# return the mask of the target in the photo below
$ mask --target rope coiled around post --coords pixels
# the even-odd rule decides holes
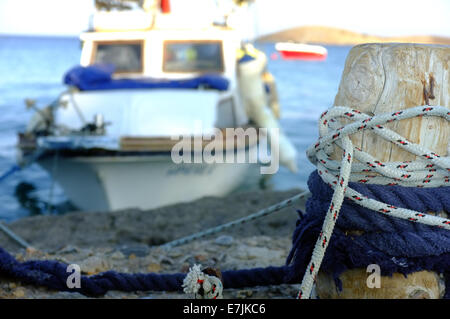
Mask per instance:
[[[445,274],[447,288],[445,298],[450,298],[450,232],[444,229],[378,214],[374,214],[370,209],[360,206],[350,199],[344,199],[336,225],[324,258],[321,265],[321,270],[332,275],[338,288],[342,288],[339,278],[340,274],[349,269],[365,268],[370,264],[376,264],[380,266],[382,275],[389,276],[395,273],[407,274],[423,270],[429,270]],[[308,185],[312,194],[306,204],[306,214],[297,222],[297,226],[293,234],[293,245],[287,260],[289,266],[286,281],[299,282],[304,275],[314,247],[318,237],[333,194],[333,189],[323,181],[316,170],[309,176]],[[396,186],[385,186],[350,182],[349,187],[356,189],[363,194],[375,200],[382,200],[390,204],[412,210],[429,211],[450,210],[450,187],[430,188],[419,188]],[[348,233],[360,229],[364,234],[348,236]],[[410,200],[416,197],[420,200]]]
[[[357,204],[380,214],[450,230],[450,219],[429,214],[425,211],[417,211],[386,203],[384,198],[376,200],[360,193],[348,185],[349,181],[385,185],[397,185],[409,187],[440,187],[449,184],[450,158],[441,156],[420,145],[415,144],[396,133],[382,126],[387,123],[423,116],[435,116],[450,120],[450,112],[445,107],[437,106],[418,106],[413,108],[395,112],[371,116],[347,107],[334,107],[322,114],[319,121],[319,129],[320,137],[318,142],[307,150],[307,154],[310,161],[317,166],[318,172],[324,182],[334,189],[320,232],[318,232],[316,242],[304,274],[298,298],[309,298],[318,272],[320,268],[340,213],[344,198],[348,198]],[[421,160],[413,162],[391,163],[384,163],[358,148],[354,147],[348,135],[369,129],[382,138],[419,157]],[[330,157],[336,145],[342,149],[343,153],[341,161],[335,161]],[[344,126],[340,123],[339,118],[349,119],[353,122]],[[352,163],[355,158],[360,163]],[[379,175],[366,175],[371,172]],[[305,229],[301,229],[296,232],[300,233]]]

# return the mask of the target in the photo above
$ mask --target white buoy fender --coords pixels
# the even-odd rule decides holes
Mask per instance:
[[[297,152],[291,142],[284,134],[279,126],[279,124],[274,115],[267,106],[268,102],[262,75],[267,63],[267,59],[264,53],[257,50],[253,51],[253,59],[242,62],[238,64],[239,77],[239,81],[241,93],[248,117],[254,121],[259,128],[267,128],[270,135],[270,128],[279,128],[279,156],[280,164],[288,168],[293,172],[297,172],[298,169],[296,163]]]

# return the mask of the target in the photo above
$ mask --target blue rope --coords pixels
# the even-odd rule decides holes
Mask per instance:
[[[161,291],[167,291],[180,290],[185,274],[136,274],[120,273],[113,271],[104,272],[97,275],[89,276],[81,276],[81,288],[69,289],[66,283],[69,274],[67,271],[67,264],[61,262],[50,260],[33,260],[20,263],[6,251],[0,248],[0,274],[14,278],[24,283],[41,286],[56,290],[76,292],[90,296],[97,296],[104,295],[108,290],[135,291],[144,291],[148,290]]]
[[[11,277],[24,283],[46,287],[55,290],[77,292],[89,296],[100,296],[105,294],[108,290],[133,291],[182,291],[183,278],[187,275],[183,273],[165,274],[156,274],[152,273],[146,274],[139,273],[137,274],[121,273],[114,271],[109,271],[90,276],[81,276],[81,288],[68,288],[66,282],[70,273],[67,272],[67,264],[61,262],[50,260],[36,260],[23,262],[19,262],[11,255],[0,247],[0,275]],[[222,272],[224,288],[234,288],[249,287],[261,285],[278,285],[286,282],[285,277],[289,267],[273,267],[228,271]]]
[[[338,276],[347,269],[364,268],[371,264],[379,264],[383,276],[391,275],[395,272],[405,274],[425,270],[430,270],[445,274],[447,288],[444,298],[450,298],[450,231],[388,217],[370,211],[346,200],[343,205],[331,240],[321,267],[322,271],[332,274],[338,288],[343,289]],[[90,296],[100,296],[110,290],[133,291],[181,291],[185,273],[165,274],[132,274],[110,271],[90,276],[81,276],[81,288],[68,289],[66,282],[69,275],[66,264],[49,260],[39,260],[20,262],[0,247],[0,275],[10,277],[28,284],[43,286],[57,290],[77,292]],[[224,288],[237,288],[300,282],[302,278],[316,241],[332,194],[330,187],[323,182],[316,171],[310,175],[308,184],[312,194],[306,205],[306,215],[300,214],[293,236],[293,245],[285,266],[226,271],[222,273]],[[425,212],[430,211],[450,211],[450,187],[430,188],[419,188],[395,186],[363,185],[356,183],[350,183],[350,187],[369,197],[382,200],[393,205]],[[364,230],[364,235],[346,236],[347,230]]]
[[[448,230],[411,222],[375,213],[346,199],[341,209],[339,218],[321,267],[322,271],[332,274],[339,289],[343,288],[338,276],[347,269],[364,268],[371,263],[380,265],[382,275],[389,276],[396,272],[406,275],[410,273],[425,270],[434,271],[445,274],[447,288],[445,297],[450,299],[450,234]],[[306,204],[306,215],[298,221],[293,236],[293,245],[286,263],[291,266],[286,280],[300,280],[303,276],[322,226],[323,220],[329,206],[333,191],[320,177],[316,171],[310,175],[308,182],[309,188],[312,194]],[[405,187],[399,186],[384,186],[371,184],[349,183],[350,187],[371,198],[396,206],[424,212],[450,211],[450,187],[428,188]],[[351,230],[363,230],[363,235],[350,236],[345,233]]]

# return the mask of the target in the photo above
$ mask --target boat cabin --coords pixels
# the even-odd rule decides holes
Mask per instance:
[[[105,120],[111,123],[107,129],[109,136],[164,136],[178,134],[193,134],[193,122],[201,123],[203,132],[211,133],[214,128],[236,127],[245,125],[248,120],[239,95],[237,76],[237,53],[241,46],[241,40],[237,32],[227,27],[211,26],[207,28],[152,28],[148,30],[128,30],[101,32],[97,31],[82,33],[81,38],[82,44],[81,67],[88,69],[97,65],[115,65],[108,80],[88,83],[66,80],[66,84],[77,87],[80,91],[73,94],[68,103],[76,103],[81,110],[85,119],[93,119],[99,112]],[[58,114],[59,120],[81,128],[83,124],[80,120],[76,108],[66,108]]]
[[[98,63],[111,63],[116,66],[115,77],[126,77],[131,78],[142,77],[176,79],[187,78],[206,73],[221,74],[233,83],[236,76],[236,55],[241,45],[240,39],[234,30],[222,27],[213,27],[209,30],[181,29],[153,29],[146,31],[89,32],[82,34],[81,38],[83,45],[81,60],[81,65],[86,66]]]

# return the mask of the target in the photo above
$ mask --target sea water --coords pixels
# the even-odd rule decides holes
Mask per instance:
[[[61,83],[64,73],[73,66],[79,64],[81,50],[80,41],[76,38],[34,37],[0,36],[0,175],[16,162],[16,154],[17,132],[24,130],[33,112],[26,109],[24,99],[29,98],[35,100],[38,107],[44,107],[53,101],[66,87]],[[305,153],[307,148],[317,140],[318,134],[317,120],[321,113],[332,105],[338,88],[346,57],[351,47],[345,46],[326,46],[328,53],[326,61],[310,61],[284,60],[277,56],[273,43],[256,44],[256,47],[268,54],[268,69],[276,79],[281,110],[280,124],[283,131],[293,143],[298,152],[298,162],[299,172],[294,174],[283,167],[267,182],[267,187],[276,190],[285,190],[295,188],[307,188],[306,182],[314,167],[307,159]],[[37,165],[32,165],[0,182],[0,220],[12,220],[38,213],[57,212],[53,209],[48,209],[48,203],[61,207],[67,200],[63,190],[50,178],[49,174]],[[21,201],[20,192],[28,189],[31,200]]]

